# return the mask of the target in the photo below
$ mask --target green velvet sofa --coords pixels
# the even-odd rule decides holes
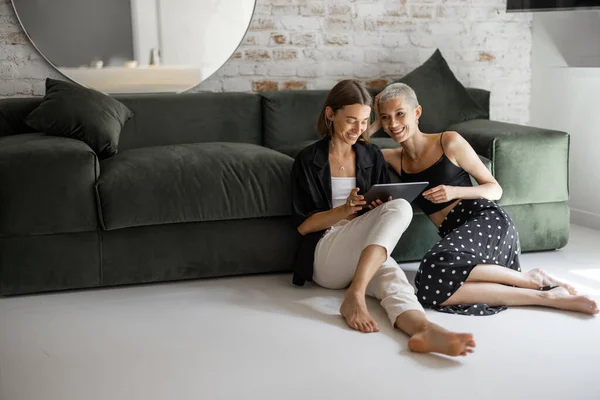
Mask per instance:
[[[235,275],[288,271],[299,239],[290,219],[290,172],[296,152],[319,138],[313,126],[327,91],[288,91],[257,94],[243,93],[212,93],[115,96],[135,113],[120,133],[119,154],[101,161],[83,141],[35,133],[22,121],[40,102],[42,98],[0,99],[0,295],[6,295]],[[447,127],[460,133],[470,142],[505,189],[501,203],[517,223],[524,251],[557,249],[566,245],[569,236],[568,181],[569,134],[488,120],[471,120]],[[415,218],[392,255],[400,262],[417,260],[438,240],[434,227],[419,210],[415,210]],[[489,91],[468,89],[483,108],[489,109]],[[376,137],[373,142],[384,148],[396,145],[390,138]]]

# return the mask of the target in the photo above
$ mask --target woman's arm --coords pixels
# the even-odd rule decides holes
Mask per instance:
[[[309,233],[316,232],[326,229],[334,225],[340,221],[357,212],[361,211],[366,202],[363,195],[358,195],[359,188],[354,188],[343,205],[334,208],[327,211],[318,212],[313,214],[300,224],[297,229],[300,234],[305,235]]]
[[[328,228],[334,225],[349,215],[344,208],[348,205],[346,204],[326,211],[317,212],[306,219],[303,223],[298,226],[297,230],[302,236],[313,232],[317,232]]]
[[[359,211],[362,210],[362,206],[366,204],[362,195],[358,195],[359,188],[353,189],[347,199],[344,205],[328,210],[328,206],[322,202],[316,192],[316,184],[300,155],[295,161],[292,170],[292,214],[294,223],[298,232],[302,235],[320,231],[329,228],[338,222]]]
[[[369,138],[378,131],[382,128],[381,122],[379,114],[379,105],[378,105],[380,93],[375,97],[374,102],[374,111],[375,119],[373,123],[368,126],[366,133],[367,138]]]
[[[479,157],[467,141],[458,132],[445,132],[443,138],[443,142],[445,152],[448,158],[475,178],[480,186],[466,187],[461,187],[441,185],[424,192],[422,196],[435,203],[440,203],[456,199],[475,199],[484,198],[490,200],[497,200],[501,198],[502,194],[502,188],[482,162]]]

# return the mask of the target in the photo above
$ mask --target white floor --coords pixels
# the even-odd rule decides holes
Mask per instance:
[[[312,287],[293,288],[290,274],[282,274],[81,291],[0,299],[0,400],[191,399],[486,399],[600,399],[600,318],[538,308],[514,308],[491,317],[469,317],[427,312],[432,320],[454,330],[473,333],[477,341],[477,352],[465,358],[453,359],[441,356],[412,354],[407,349],[407,337],[387,326],[385,315],[374,300],[368,305],[384,329],[378,334],[361,334],[348,329],[337,312],[343,293]],[[565,249],[553,252],[522,255],[523,268],[544,267],[600,301],[600,232],[573,225],[571,242]],[[404,268],[414,270],[417,264],[404,264]]]

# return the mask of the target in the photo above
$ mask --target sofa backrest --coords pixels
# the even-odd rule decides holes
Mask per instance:
[[[30,98],[10,98],[0,99],[0,137],[8,136],[26,133],[33,133],[36,131],[24,123],[25,117],[41,103],[41,97],[32,97]]]
[[[259,95],[247,93],[204,93],[186,94],[153,94],[119,95],[113,96],[132,110],[134,115],[123,127],[119,140],[119,151],[133,148],[175,144],[213,142],[237,142],[263,145],[261,102]],[[24,123],[26,116],[41,103],[42,97],[32,98],[12,98],[0,100],[0,137],[24,133],[32,133],[36,131]]]
[[[263,110],[264,145],[271,148],[278,150],[299,142],[305,142],[319,138],[316,128],[318,116],[329,92],[328,90],[310,90],[308,91],[290,91],[268,92],[261,94]],[[481,89],[467,88],[472,97],[485,109],[489,111],[489,92]],[[380,90],[370,89],[373,98]],[[422,118],[426,118],[425,113]]]
[[[170,94],[119,95],[115,96],[134,112],[134,116],[124,125],[119,142],[119,149],[124,150],[132,148],[185,143],[222,142],[238,142],[262,145],[275,149],[280,149],[286,146],[319,139],[316,129],[317,117],[325,101],[329,90],[309,90],[307,91],[283,91],[258,94],[229,92],[221,93],[204,92],[200,93]],[[0,100],[0,137],[9,135],[35,132],[23,122],[25,118],[41,101],[41,97],[33,98],[12,98]],[[489,111],[489,92],[481,89],[468,88],[469,93],[484,109]],[[372,95],[376,94],[378,90],[371,90]]]
[[[317,139],[321,136],[316,131],[317,119],[325,101],[329,91],[325,90],[309,90],[307,91],[290,91],[268,92],[261,94],[263,112],[264,146],[278,150],[288,145]]]
[[[261,105],[259,96],[247,93],[205,93],[163,94],[114,96],[133,111],[134,115],[125,125],[119,140],[119,149],[123,149],[174,144],[214,142],[236,142],[263,145]]]

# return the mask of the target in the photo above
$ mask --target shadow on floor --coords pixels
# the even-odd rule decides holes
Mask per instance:
[[[339,311],[343,298],[344,290],[328,290],[309,283],[303,287],[292,286],[290,274],[284,275],[273,275],[266,279],[257,279],[245,280],[244,285],[235,292],[235,301],[238,305],[262,312],[271,312],[288,316],[295,316],[312,320],[331,325],[333,329],[342,329],[354,332],[345,322]],[[409,357],[425,367],[435,369],[459,367],[463,364],[459,359],[435,354],[420,354],[411,352],[408,348],[408,336],[392,327],[385,312],[376,299],[368,298],[367,302],[371,315],[380,324],[380,334],[386,335],[400,345],[399,355]],[[356,332],[357,335],[368,335],[363,333]]]

